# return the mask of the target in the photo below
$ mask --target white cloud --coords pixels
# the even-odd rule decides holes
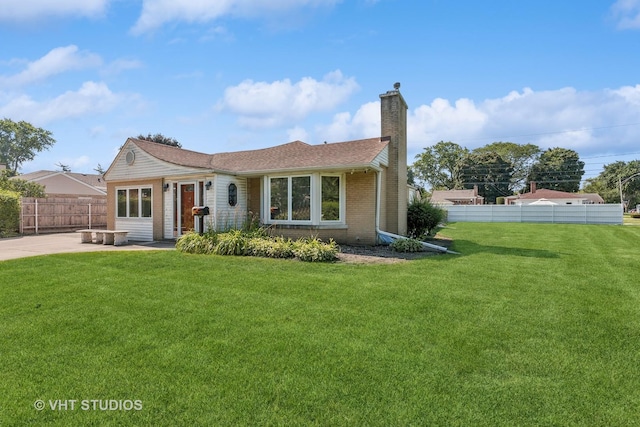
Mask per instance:
[[[288,137],[287,141],[294,141],[298,140],[300,141],[307,142],[309,137],[309,135],[307,131],[303,128],[299,126],[295,127],[287,130],[287,133]]]
[[[611,6],[611,11],[619,29],[640,29],[640,0],[618,0]]]
[[[359,87],[354,78],[345,78],[340,71],[334,71],[324,76],[322,82],[309,77],[303,78],[295,84],[288,79],[269,83],[246,80],[236,86],[227,88],[220,109],[240,115],[239,123],[244,126],[252,128],[261,128],[272,127],[293,120],[301,120],[311,113],[319,111],[329,111],[347,100]]]
[[[143,63],[141,61],[133,59],[116,59],[116,60],[106,65],[106,66],[102,71],[103,74],[108,75],[115,75],[119,74],[124,71],[134,69],[138,69],[143,67]]]
[[[70,46],[54,48],[43,57],[31,62],[27,62],[24,70],[16,74],[9,76],[0,76],[0,86],[10,87],[21,86],[40,81],[52,76],[73,70],[98,67],[102,65],[102,60],[99,55],[84,51],[79,51],[78,47],[74,45],[68,45]],[[21,62],[17,60],[10,61],[16,63]]]
[[[57,120],[84,116],[107,112],[126,102],[135,102],[137,97],[130,95],[116,94],[109,89],[106,84],[89,81],[84,83],[77,91],[68,91],[52,99],[44,101],[38,101],[25,94],[11,98],[0,106],[0,117],[11,117],[15,120],[24,120],[42,125]]]
[[[537,92],[529,88],[512,92],[500,98],[488,99],[478,103],[468,99],[459,99],[452,104],[449,100],[439,98],[408,111],[408,151],[410,160],[425,148],[442,140],[455,142],[470,149],[477,148],[496,141],[508,141],[521,144],[533,143],[544,149],[558,146],[576,150],[583,156],[612,152],[637,152],[637,142],[640,138],[640,85],[597,91],[581,91],[571,88]],[[379,135],[380,116],[380,102],[371,102],[360,107],[354,116],[347,112],[335,114],[332,123],[317,128],[318,140],[342,141]]]
[[[211,21],[226,15],[249,18],[271,16],[303,8],[312,7],[332,6],[342,0],[271,0],[267,1],[261,0],[192,0],[183,2],[172,0],[143,0],[143,7],[141,15],[132,30],[133,34],[139,34],[156,29],[166,23],[170,22],[183,21],[192,23],[197,22],[202,23]]]
[[[78,16],[93,17],[102,15],[111,0],[4,0],[0,0],[0,21],[11,22],[20,22],[38,20],[44,18],[64,16]]]
[[[333,122],[326,126],[317,126],[316,133],[321,140],[331,142],[337,142],[377,136],[380,132],[381,127],[380,120],[380,102],[371,102],[361,106],[352,117],[350,113],[344,112],[334,115]]]

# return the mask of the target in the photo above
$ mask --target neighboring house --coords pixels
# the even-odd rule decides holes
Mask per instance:
[[[517,195],[511,196],[505,198],[505,203],[509,205],[525,205],[534,204],[538,205],[542,204],[551,205],[572,205],[595,204],[603,204],[604,200],[598,194],[592,193],[572,193],[547,189],[536,189],[536,182],[531,182],[530,192]]]
[[[106,184],[101,175],[76,173],[69,172],[40,170],[39,171],[20,175],[13,177],[27,181],[37,183],[44,186],[47,196],[106,196]]]
[[[474,185],[473,189],[463,190],[435,190],[433,191],[430,199],[432,203],[440,206],[463,205],[482,205],[484,202],[484,197],[478,195],[478,187]]]
[[[210,214],[204,218],[204,228],[220,230],[241,226],[248,220],[255,219],[273,228],[275,233],[289,237],[316,236],[324,240],[332,238],[339,243],[375,245],[379,231],[406,235],[407,205],[408,198],[407,173],[406,103],[395,84],[395,89],[381,95],[381,136],[361,140],[314,145],[298,141],[264,149],[214,154],[206,154],[132,138],[128,139],[104,175],[107,182],[108,228],[130,230],[130,239],[147,241],[176,238],[190,230],[200,231],[199,223],[192,215],[192,206],[208,206]]]

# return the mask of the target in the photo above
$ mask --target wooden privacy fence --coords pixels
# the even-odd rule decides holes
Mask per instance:
[[[448,222],[523,222],[556,223],[605,224],[623,224],[623,212],[621,204],[586,204],[584,205],[462,205],[444,206],[448,213]]]
[[[20,233],[27,234],[49,233],[91,228],[106,228],[107,222],[106,196],[80,197],[74,197],[22,198],[21,205]]]

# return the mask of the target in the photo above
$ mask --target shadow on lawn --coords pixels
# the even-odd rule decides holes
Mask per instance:
[[[547,250],[539,249],[530,249],[518,247],[495,246],[478,244],[478,243],[466,240],[456,239],[453,249],[461,255],[465,256],[478,253],[490,253],[498,255],[512,255],[524,257],[545,258],[559,258],[558,254]]]

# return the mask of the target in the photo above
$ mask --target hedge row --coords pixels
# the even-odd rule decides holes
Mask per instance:
[[[20,209],[20,194],[16,192],[0,189],[0,237],[3,237],[15,234],[19,231]]]

